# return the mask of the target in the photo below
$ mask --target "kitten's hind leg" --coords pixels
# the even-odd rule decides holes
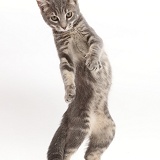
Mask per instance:
[[[79,117],[77,118],[76,119],[72,121],[72,126],[68,128],[67,134],[66,143],[64,151],[64,160],[70,160],[71,156],[75,153],[80,146],[84,140],[86,136],[87,135],[89,130],[89,125],[88,127],[86,123],[85,125],[85,119],[82,119]]]
[[[85,154],[85,159],[88,160],[100,160],[100,158],[102,154],[107,148],[110,144],[114,137],[115,131],[115,125],[111,117],[106,115],[97,115],[96,122],[95,121],[94,127],[89,140],[89,145]]]
[[[69,136],[68,134],[68,139],[66,140],[66,144],[64,152],[64,160],[70,160],[71,156],[75,153],[81,144],[84,140],[86,136],[86,132],[82,131],[79,129],[80,130],[76,130],[70,131],[68,132]]]

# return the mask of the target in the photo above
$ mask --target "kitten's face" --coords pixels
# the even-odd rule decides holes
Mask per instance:
[[[80,14],[79,9],[77,2],[77,0],[37,0],[37,1],[42,13],[42,15],[47,24],[51,27],[57,31],[63,31],[61,32],[67,31],[73,28],[73,25],[74,23],[78,18]]]

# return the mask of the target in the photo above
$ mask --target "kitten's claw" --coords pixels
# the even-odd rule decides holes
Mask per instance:
[[[65,99],[66,103],[70,103],[74,100],[76,92],[76,89],[74,85],[68,85],[67,87],[66,85],[66,90]]]

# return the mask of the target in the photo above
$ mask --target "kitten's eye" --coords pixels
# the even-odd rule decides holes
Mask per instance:
[[[68,12],[66,15],[66,18],[71,18],[73,14],[72,12]]]
[[[59,20],[57,16],[52,16],[51,19],[52,21],[57,22]]]

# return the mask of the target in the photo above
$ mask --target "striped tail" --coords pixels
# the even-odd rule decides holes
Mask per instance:
[[[67,133],[67,129],[62,125],[61,125],[56,132],[50,144],[47,155],[48,156],[48,160],[63,160],[64,158],[64,152],[65,144]]]

